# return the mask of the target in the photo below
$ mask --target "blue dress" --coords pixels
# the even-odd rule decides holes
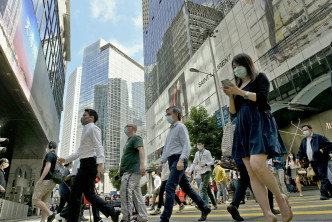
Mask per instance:
[[[243,90],[251,92],[256,92],[257,102],[254,102],[246,100],[241,96],[235,95],[234,99],[236,110],[237,121],[234,136],[232,151],[232,158],[237,160],[257,154],[266,154],[270,158],[278,156],[282,156],[287,153],[287,151],[281,137],[274,117],[269,116],[270,107],[267,102],[268,101],[269,83],[268,79],[264,74],[260,73],[255,80],[243,88]]]

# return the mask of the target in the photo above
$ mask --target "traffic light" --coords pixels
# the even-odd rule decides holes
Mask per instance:
[[[7,138],[0,138],[0,153],[5,153],[7,150],[7,146],[9,142],[9,139]]]

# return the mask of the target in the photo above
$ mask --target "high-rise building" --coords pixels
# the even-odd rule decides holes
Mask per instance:
[[[162,0],[160,1],[149,1],[149,20],[146,28],[143,34],[144,46],[145,85],[146,105],[147,110],[151,106],[161,93],[174,78],[176,74],[184,65],[200,46],[205,39],[204,30],[213,30],[219,23],[223,17],[223,13],[215,9],[224,0],[218,0],[168,1]]]
[[[79,99],[80,93],[81,79],[82,71],[82,67],[77,67],[71,74],[68,81],[66,96],[66,101],[64,113],[62,131],[60,152],[60,156],[64,157],[73,154],[76,150],[76,144],[75,146],[76,140],[77,131],[78,113]]]
[[[144,97],[144,91],[135,85],[139,82],[143,82],[144,76],[143,67],[136,62],[110,43],[101,39],[84,48],[81,88],[80,95],[79,116],[87,108],[93,108],[98,112],[99,118],[96,124],[101,128],[102,132],[103,142],[105,154],[105,168],[108,169],[118,167],[120,160],[120,151],[124,146],[127,138],[123,131],[124,126],[128,123],[133,121],[132,111],[135,104],[136,110],[144,110],[144,102],[140,108],[136,101],[141,102]],[[133,90],[138,94],[135,96],[135,102],[132,94]],[[82,125],[78,124],[78,131],[82,131]],[[140,99],[136,99],[137,95]]]
[[[149,22],[149,0],[142,0],[142,11],[143,27],[143,32],[144,32]]]

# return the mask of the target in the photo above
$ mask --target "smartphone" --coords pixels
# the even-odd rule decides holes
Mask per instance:
[[[221,82],[224,86],[227,90],[229,88],[226,86],[232,86],[232,84],[230,80],[228,79],[224,79],[226,80],[222,80]]]

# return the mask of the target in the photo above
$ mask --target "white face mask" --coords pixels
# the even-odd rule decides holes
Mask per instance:
[[[6,163],[4,167],[4,168],[8,168],[9,167],[9,163]]]
[[[203,146],[199,145],[197,145],[198,150],[201,151],[203,148]]]

